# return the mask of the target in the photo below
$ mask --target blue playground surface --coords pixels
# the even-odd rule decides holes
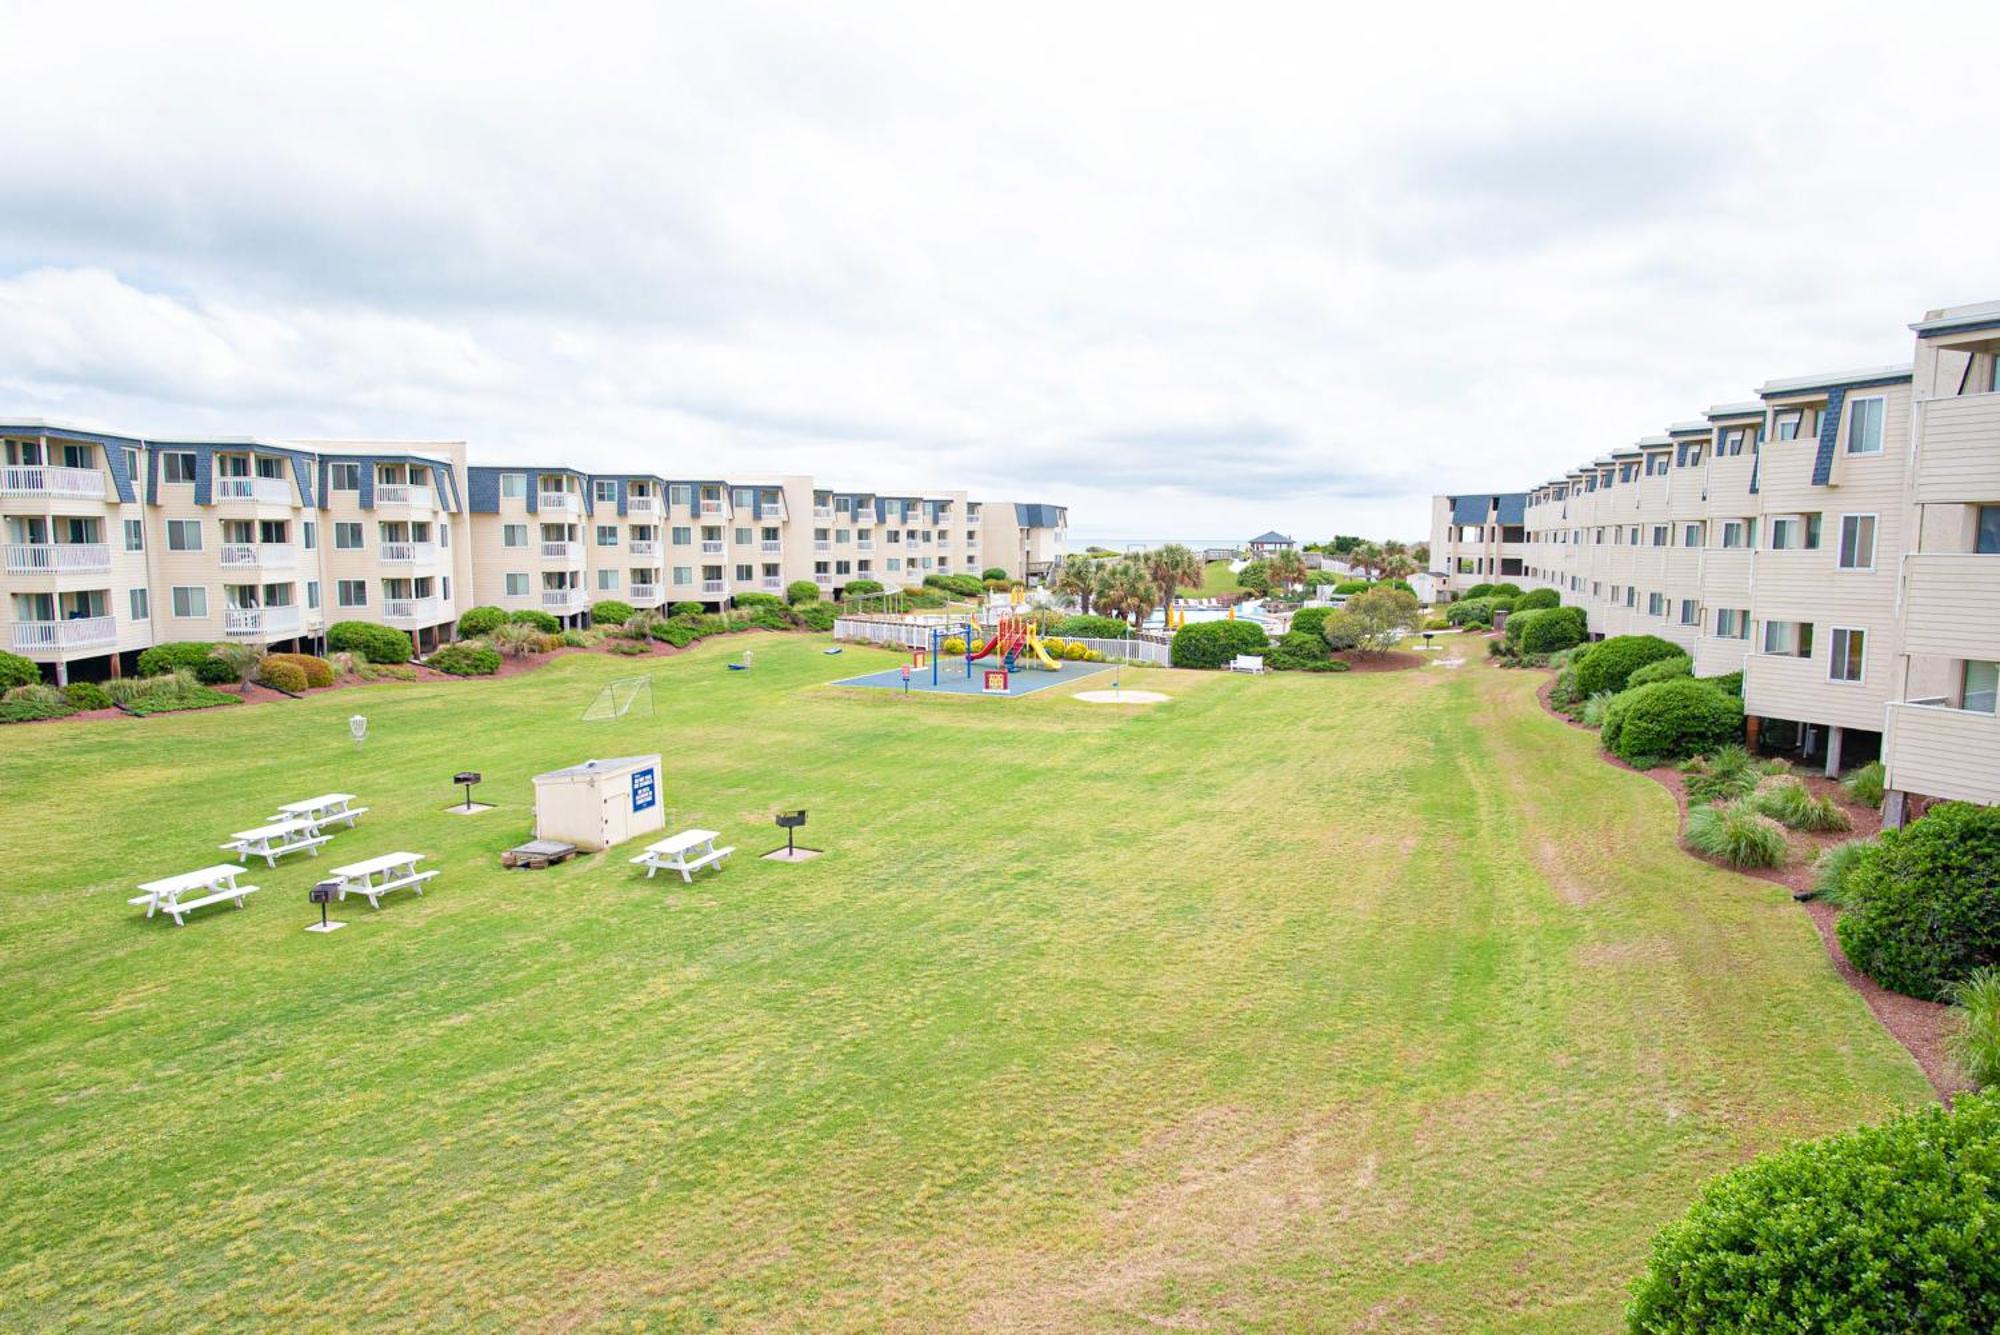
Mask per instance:
[[[908,687],[910,693],[940,693],[982,695],[984,660],[974,663],[971,675],[966,677],[962,658],[942,662],[938,684],[932,685],[930,668],[912,669]],[[1064,661],[1057,671],[1025,668],[1010,675],[1008,697],[1015,697],[1109,671],[1114,664]],[[900,667],[834,682],[842,686],[903,690]]]

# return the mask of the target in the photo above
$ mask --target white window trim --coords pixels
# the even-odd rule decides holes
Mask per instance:
[[[170,617],[177,620],[206,620],[208,616],[207,606],[206,586],[170,586],[169,611]],[[197,593],[201,595],[202,611],[183,613],[176,609],[177,600],[174,595],[184,590],[191,594]],[[194,600],[191,596],[187,601],[192,608]]]
[[[1847,437],[1845,454],[1869,457],[1885,454],[1887,449],[1887,430],[1886,395],[1867,395],[1847,399]],[[1854,424],[1856,407],[1860,404],[1869,402],[1880,403],[1882,408],[1881,436],[1874,450],[1858,450],[1854,448],[1855,442]]]
[[[1875,512],[1842,513],[1837,527],[1834,554],[1835,560],[1834,569],[1836,573],[1851,573],[1856,574],[1875,573],[1877,569],[1876,560],[1880,539],[1880,515]],[[1841,559],[1845,546],[1844,533],[1846,521],[1851,518],[1855,519],[1866,518],[1871,519],[1871,546],[1868,565],[1850,566],[1841,564]]]
[[[1844,626],[1835,625],[1827,628],[1828,661],[1827,680],[1832,686],[1857,687],[1865,685],[1868,660],[1867,644],[1873,633],[1866,627]],[[1853,634],[1858,633],[1863,636],[1863,648],[1861,658],[1862,675],[1852,679],[1834,676],[1834,669],[1836,658],[1834,647],[1835,638],[1843,633]]]

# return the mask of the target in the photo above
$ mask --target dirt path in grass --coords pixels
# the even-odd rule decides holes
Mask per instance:
[[[1838,975],[1860,995],[1883,1028],[1911,1054],[1942,1101],[1972,1087],[1946,1053],[1946,1039],[1952,1025],[1949,1006],[1899,994],[1880,986],[1853,966],[1843,952],[1834,931],[1839,909],[1809,897],[1814,885],[1813,863],[1822,849],[1847,840],[1872,837],[1881,830],[1880,811],[1853,802],[1838,782],[1814,775],[1797,775],[1815,795],[1830,795],[1851,819],[1853,829],[1839,832],[1785,831],[1793,855],[1784,866],[1770,869],[1740,869],[1688,849],[1683,840],[1689,815],[1689,801],[1683,774],[1670,765],[1639,771],[1611,754],[1599,752],[1603,763],[1648,777],[1672,794],[1678,810],[1677,840],[1685,854],[1723,870],[1784,886],[1810,919]],[[1535,694],[1543,710],[1575,731],[1594,731],[1555,709],[1549,701],[1556,676],[1550,672]]]

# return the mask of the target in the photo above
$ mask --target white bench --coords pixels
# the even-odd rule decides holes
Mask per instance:
[[[649,845],[642,854],[629,860],[632,864],[646,866],[648,880],[659,870],[675,871],[682,875],[684,882],[691,884],[693,872],[705,866],[713,866],[719,871],[724,860],[735,851],[733,846],[715,848],[714,840],[720,836],[714,831],[691,829]]]
[[[344,821],[348,828],[354,828],[359,815],[368,813],[368,807],[354,807],[350,805],[355,799],[355,795],[344,793],[328,793],[315,797],[281,805],[270,820],[276,822],[299,819],[311,820],[320,825],[325,825],[337,820]]]
[[[241,869],[233,864],[219,864],[192,872],[141,884],[141,894],[127,900],[133,906],[146,906],[148,919],[161,911],[172,917],[177,925],[185,925],[184,914],[193,909],[232,899],[239,908],[244,907],[246,897],[260,888],[254,885],[238,885],[236,878]]]
[[[424,883],[438,874],[435,870],[418,871],[417,866],[423,855],[400,850],[361,862],[331,869],[331,875],[340,879],[339,898],[343,901],[350,892],[366,897],[373,908],[379,909],[380,896],[399,889],[412,888],[422,897]]]
[[[1261,674],[1265,671],[1263,658],[1256,655],[1238,654],[1228,666],[1228,671]]]
[[[264,857],[268,866],[275,868],[277,857],[303,850],[316,857],[319,846],[330,841],[330,836],[321,834],[317,820],[298,818],[278,822],[232,834],[230,840],[218,846],[223,850],[235,852],[244,864],[252,856]]]

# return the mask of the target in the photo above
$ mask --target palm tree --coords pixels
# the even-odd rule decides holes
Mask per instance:
[[[1390,580],[1405,579],[1422,568],[1406,553],[1386,554],[1382,564],[1382,577]]]
[[[1294,550],[1285,547],[1274,553],[1267,562],[1267,574],[1273,584],[1284,590],[1289,590],[1303,583],[1309,572],[1302,556]]]
[[[517,658],[529,650],[537,640],[539,633],[533,627],[520,623],[508,622],[494,629],[490,638],[495,647]]]
[[[1204,576],[1204,566],[1200,559],[1185,545],[1170,543],[1146,554],[1143,559],[1145,573],[1157,587],[1167,626],[1171,628],[1174,597],[1177,586],[1199,588]]]
[[[1056,572],[1055,585],[1058,593],[1078,599],[1080,613],[1090,615],[1098,580],[1098,568],[1096,562],[1080,554],[1071,554],[1064,557]]]
[[[1359,543],[1350,551],[1348,559],[1351,567],[1359,572],[1366,578],[1372,579],[1378,577],[1384,556],[1383,548],[1375,541],[1364,541]]]
[[[1104,571],[1096,590],[1096,601],[1101,613],[1125,617],[1136,629],[1159,602],[1159,591],[1140,565],[1132,561],[1118,561]]]
[[[262,646],[236,642],[218,644],[213,651],[213,656],[224,662],[234,675],[239,692],[247,694],[247,686],[250,679],[256,672],[266,653]]]

